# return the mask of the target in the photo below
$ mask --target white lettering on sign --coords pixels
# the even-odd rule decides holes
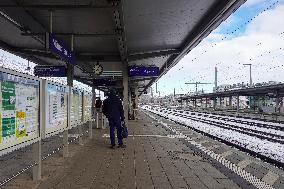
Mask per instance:
[[[62,47],[58,42],[57,40],[53,39],[53,43],[56,49],[62,52]]]

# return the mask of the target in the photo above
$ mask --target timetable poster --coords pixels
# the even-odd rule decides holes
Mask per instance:
[[[63,129],[67,127],[67,95],[68,97],[67,88],[64,86],[59,86],[48,83],[48,88],[47,101],[48,106],[47,110],[48,114],[48,122],[46,125],[46,133],[50,133]]]
[[[76,126],[81,123],[82,115],[82,92],[81,92],[78,90],[73,88],[72,90],[71,99],[71,110],[70,114],[71,118],[71,125],[72,127]]]
[[[17,144],[39,137],[39,81],[3,72],[0,71],[0,121],[0,143],[1,147],[0,150],[11,147]]]
[[[89,121],[91,120],[92,112],[91,113],[92,109],[91,111],[92,103],[92,94],[90,93],[85,93],[84,98],[84,111],[83,109],[84,113],[84,116],[85,120],[83,121],[87,122],[85,121]]]

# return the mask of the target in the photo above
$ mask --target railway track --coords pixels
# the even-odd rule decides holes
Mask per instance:
[[[265,128],[278,130],[283,131],[284,131],[284,123],[281,122],[269,123],[266,121],[262,121],[250,119],[246,118],[229,116],[213,114],[208,113],[204,112],[191,112],[192,115],[198,115],[211,118],[216,119],[227,121],[230,121],[243,124]]]
[[[284,163],[268,156],[265,154],[258,153],[239,144],[234,143],[223,138],[215,136],[209,133],[203,131],[181,121],[181,119],[185,119],[190,120],[194,122],[200,122],[206,124],[223,129],[244,134],[253,137],[257,138],[261,140],[265,140],[282,145],[284,144],[284,136],[282,135],[283,126],[279,125],[274,125],[270,123],[265,124],[256,122],[253,122],[253,120],[248,120],[244,121],[233,118],[227,117],[220,119],[220,117],[214,115],[214,117],[210,115],[204,116],[205,115],[200,113],[194,112],[181,112],[183,113],[170,111],[166,113],[165,112],[161,113],[159,108],[151,112],[161,117],[168,119],[195,131],[214,139],[222,142],[228,145],[233,146],[256,157],[260,158],[267,162],[275,165],[278,167],[284,168]],[[250,126],[256,127],[254,129],[242,127],[235,125],[229,124],[235,121],[235,123],[243,124],[247,123]],[[276,134],[272,132],[266,132],[257,130],[257,128],[262,128],[274,130],[280,132],[281,134]],[[225,123],[226,121],[231,122],[229,123]],[[208,120],[208,116],[210,119]]]
[[[267,132],[256,130],[238,126],[231,124],[219,122],[220,121],[209,120],[202,118],[198,118],[191,116],[187,116],[182,114],[178,114],[179,117],[181,117],[189,119],[193,121],[197,121],[212,125],[225,129],[226,129],[239,132],[245,134],[267,140],[273,142],[277,142],[281,144],[284,144],[284,136]]]
[[[265,124],[257,122],[249,121],[245,121],[238,119],[226,117],[209,115],[207,114],[203,114],[195,112],[181,111],[184,113],[181,113],[177,111],[178,112],[166,113],[165,117],[172,115],[175,116],[189,119],[193,121],[196,121],[201,122],[225,129],[226,129],[239,132],[245,134],[267,140],[273,142],[277,142],[281,144],[284,144],[284,126],[268,124]]]

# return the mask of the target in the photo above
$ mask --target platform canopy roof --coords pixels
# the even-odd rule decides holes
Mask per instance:
[[[138,85],[140,94],[148,88],[152,83],[164,74],[178,62],[182,57],[188,53],[213,30],[242,4],[246,0],[0,0],[0,48],[42,65],[65,65],[66,63],[52,53],[46,50],[45,43],[46,32],[51,32],[70,46],[73,38],[73,45],[76,56],[75,79],[91,86],[94,78],[111,78],[121,83],[122,77],[122,70],[131,65],[158,66],[160,70],[159,77],[129,77],[130,86]],[[103,67],[103,75],[97,76],[92,73],[93,68],[99,62]]]

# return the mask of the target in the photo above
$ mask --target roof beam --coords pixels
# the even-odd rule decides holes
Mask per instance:
[[[76,58],[78,61],[85,62],[89,61],[96,62],[94,61],[107,62],[117,62],[121,60],[119,55],[117,54],[108,55],[96,54],[91,55],[93,54],[76,53]],[[14,47],[9,50],[15,53],[20,53],[29,55],[33,55],[56,59],[56,56],[54,55],[49,51],[48,51],[41,49],[30,49],[16,48]]]
[[[119,54],[102,55],[98,54],[85,54],[77,53],[77,58],[75,58],[79,61],[86,61],[97,62],[95,61],[104,62],[120,62],[121,60],[121,58]]]
[[[96,5],[90,4],[72,5],[59,5],[35,4],[29,5],[19,4],[15,5],[7,4],[0,4],[0,8],[3,9],[13,9],[13,10],[17,9],[34,10],[66,10],[83,9],[106,9],[111,8],[114,6],[110,4],[108,5]]]
[[[129,61],[134,61],[143,59],[152,58],[158,57],[171,55],[175,54],[179,54],[181,52],[177,49],[171,49],[167,50],[163,50],[151,52],[140,53],[130,54],[129,57]]]
[[[126,42],[125,25],[124,26],[123,13],[122,0],[109,0],[110,3],[117,6],[114,6],[113,13],[113,17],[115,29],[116,36],[118,44],[119,53],[120,53],[121,60],[123,63],[127,63],[128,61],[128,52]]]
[[[117,35],[113,33],[64,33],[58,32],[54,32],[52,33],[56,35],[57,36],[71,36],[73,35],[75,37],[114,37]],[[45,33],[38,33],[30,32],[26,32],[21,34],[24,36],[44,36],[47,34]]]

